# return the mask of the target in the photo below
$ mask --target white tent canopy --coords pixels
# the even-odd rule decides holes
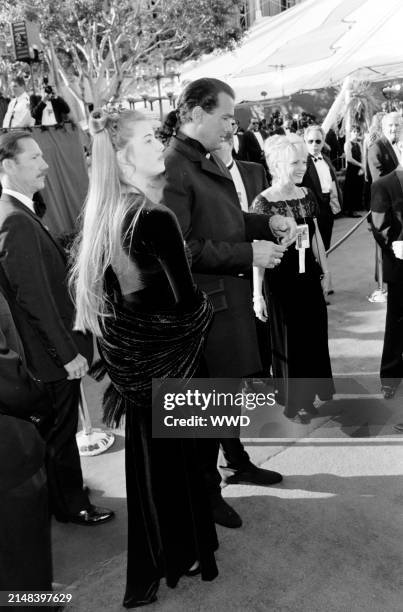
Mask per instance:
[[[343,81],[346,76],[354,74],[360,79],[374,81],[403,76],[403,0],[307,0],[276,16],[263,18],[251,29],[241,47],[233,52],[205,57],[184,67],[181,78],[183,82],[206,76],[219,78],[230,83],[235,90],[238,100],[262,100],[261,92],[265,91],[269,99],[301,91],[334,85]]]

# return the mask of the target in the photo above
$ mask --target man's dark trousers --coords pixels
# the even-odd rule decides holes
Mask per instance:
[[[58,520],[67,520],[66,512],[70,515],[76,514],[84,509],[88,509],[90,505],[87,493],[83,491],[83,483],[80,459],[75,437],[78,424],[78,417],[77,406],[80,394],[80,380],[70,380],[65,379],[44,384],[52,400],[54,409],[55,419],[46,436],[47,444],[47,467],[50,498],[52,511]]]
[[[388,282],[387,306],[387,310],[384,341],[380,372],[382,385],[393,386],[398,386],[403,378],[403,359],[402,355],[403,351],[403,287],[401,283]]]

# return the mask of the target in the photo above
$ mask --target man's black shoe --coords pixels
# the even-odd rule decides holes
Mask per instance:
[[[394,386],[382,385],[381,389],[384,399],[391,399],[394,397],[397,387]]]
[[[313,405],[305,406],[305,410],[309,415],[314,416],[318,416],[319,414],[319,412],[317,408],[312,404]]]
[[[92,526],[104,523],[112,519],[116,514],[111,510],[95,506],[92,505],[88,510],[84,510],[74,515],[70,515],[68,520],[73,523],[80,524],[78,525]]]
[[[212,510],[213,518],[215,523],[224,527],[231,528],[238,528],[242,526],[242,520],[238,513],[220,496],[212,502]]]
[[[266,486],[277,484],[283,480],[282,475],[274,471],[263,469],[252,465],[244,470],[240,470],[228,476],[224,475],[223,480],[225,484],[248,484]]]

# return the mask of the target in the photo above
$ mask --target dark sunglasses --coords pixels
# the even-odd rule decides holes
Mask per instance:
[[[317,139],[315,140],[308,140],[307,143],[309,144],[313,144],[313,143],[317,144],[321,144],[322,142],[322,140]]]

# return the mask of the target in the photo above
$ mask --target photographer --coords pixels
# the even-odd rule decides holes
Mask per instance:
[[[70,111],[70,109],[65,100],[56,94],[52,87],[47,82],[44,78],[44,84],[43,91],[41,96],[33,95],[30,98],[30,109],[31,115],[35,120],[35,125],[53,125],[65,122]]]

